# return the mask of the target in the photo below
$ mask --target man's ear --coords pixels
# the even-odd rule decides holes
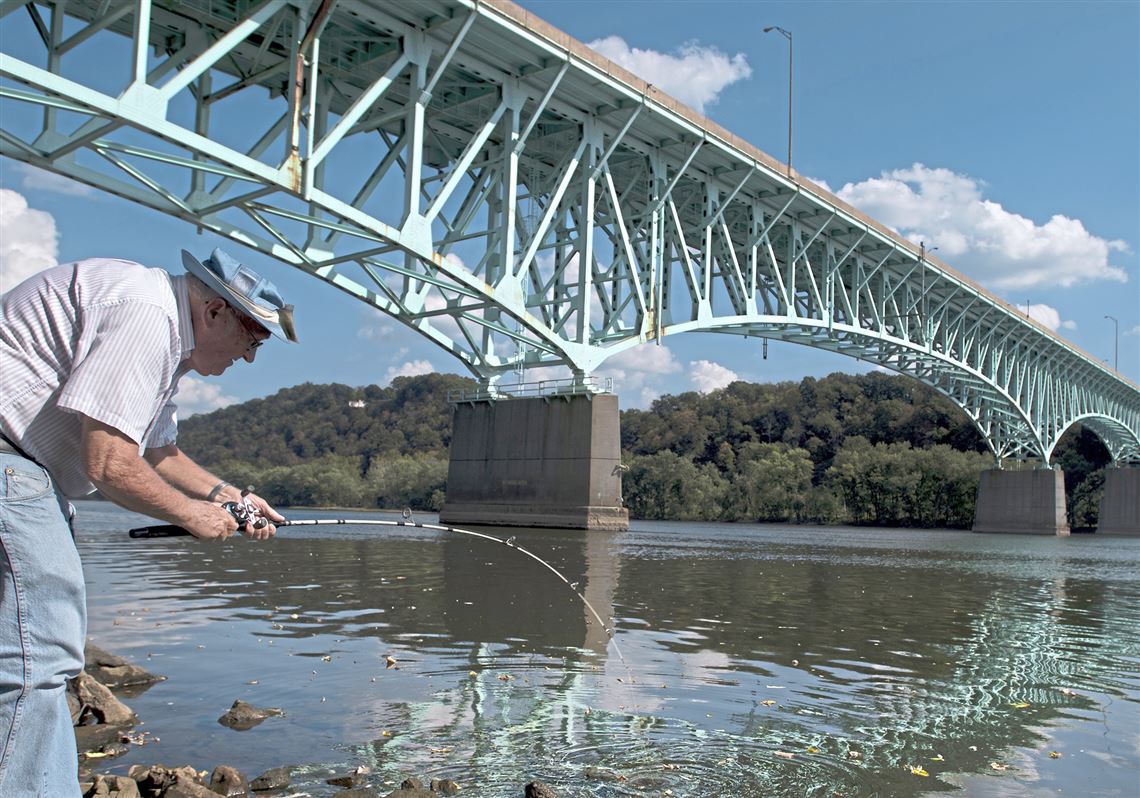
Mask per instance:
[[[213,321],[226,309],[227,304],[223,298],[215,297],[206,302],[204,310],[204,314],[208,320]]]

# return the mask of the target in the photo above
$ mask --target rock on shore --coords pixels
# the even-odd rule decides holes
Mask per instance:
[[[88,644],[86,670],[69,683],[68,698],[76,728],[76,738],[81,762],[125,753],[128,743],[140,743],[145,736],[129,732],[138,719],[135,714],[112,694],[109,685],[122,689],[163,680],[96,646]],[[274,768],[251,780],[233,767],[221,764],[207,777],[207,771],[198,772],[192,766],[133,765],[126,776],[81,773],[81,789],[85,798],[241,798],[278,794],[291,786],[292,770],[289,766]],[[462,786],[449,779],[431,780],[427,788],[419,779],[410,777],[383,798],[436,798],[460,795]],[[279,708],[258,708],[238,699],[218,722],[237,730],[252,728],[267,718],[285,714]],[[367,767],[359,767],[349,773],[327,779],[328,784],[345,788],[334,794],[333,798],[382,798],[379,791],[366,785],[370,772]],[[524,785],[524,798],[558,798],[555,792],[539,781]]]

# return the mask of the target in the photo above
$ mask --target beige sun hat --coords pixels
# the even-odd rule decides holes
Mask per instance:
[[[210,289],[264,327],[276,337],[292,342],[298,342],[293,319],[293,306],[286,304],[277,288],[251,268],[239,262],[219,248],[215,248],[208,259],[200,261],[187,251],[182,249],[182,261],[186,270],[206,284]]]

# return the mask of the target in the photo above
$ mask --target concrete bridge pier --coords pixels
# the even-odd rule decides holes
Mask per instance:
[[[621,504],[621,462],[618,399],[615,394],[579,394],[521,398],[487,398],[457,402],[454,407],[446,502],[440,513],[440,523],[615,530],[628,529],[628,512]]]
[[[977,496],[973,531],[980,532],[1057,535],[1069,535],[1063,470],[1045,468],[1022,470],[993,469],[981,472]]]
[[[1140,536],[1140,467],[1118,467],[1105,469],[1105,480],[1104,491],[1101,501],[1097,534],[1110,534]]]

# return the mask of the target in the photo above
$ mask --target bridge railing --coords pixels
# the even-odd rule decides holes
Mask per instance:
[[[567,397],[582,395],[613,394],[613,377],[599,377],[590,375],[582,378],[567,378],[540,380],[502,385],[496,383],[472,389],[452,389],[448,391],[448,402],[455,403],[507,400],[516,398]]]

